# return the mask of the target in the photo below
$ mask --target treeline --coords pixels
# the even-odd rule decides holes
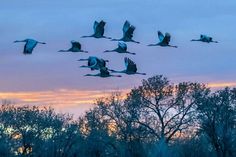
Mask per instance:
[[[97,100],[95,107],[90,110],[83,116],[75,121],[71,115],[55,113],[53,109],[48,108],[30,107],[18,107],[7,104],[3,104],[0,109],[0,157],[24,156],[33,157],[236,157],[236,88],[231,89],[227,88],[213,92],[203,84],[187,82],[176,84],[170,83],[168,79],[160,75],[142,81],[142,84],[138,87],[133,89],[124,97],[118,94],[114,94],[110,97]]]

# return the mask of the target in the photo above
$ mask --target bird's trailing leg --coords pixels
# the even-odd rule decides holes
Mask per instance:
[[[170,47],[177,48],[179,47],[177,46],[167,45]]]
[[[109,39],[113,39],[110,37],[102,36],[102,38]]]
[[[79,52],[88,53],[88,51],[82,50]]]
[[[136,41],[131,39],[130,42],[134,42],[135,43],[140,44],[140,42]]]
[[[122,41],[122,39],[111,39],[111,41]]]
[[[44,42],[36,42],[39,44],[47,44]]]
[[[123,77],[120,75],[109,75],[112,77]]]
[[[127,51],[126,53],[133,55],[136,55],[136,53],[134,53]]]
[[[136,72],[136,74],[142,75],[146,75],[146,73],[142,73]]]

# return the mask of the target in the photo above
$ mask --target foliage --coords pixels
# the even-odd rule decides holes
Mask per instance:
[[[236,89],[227,88],[213,92],[203,84],[187,82],[173,84],[166,78],[161,75],[157,75],[146,80],[143,80],[141,85],[131,90],[126,97],[122,97],[119,93],[115,93],[110,97],[97,100],[95,107],[86,112],[85,115],[76,120],[71,115],[65,114],[59,114],[50,108],[45,108],[25,106],[20,106],[9,105],[6,100],[0,108],[0,157],[6,157],[16,156],[49,157],[197,157],[201,156],[208,157],[232,157],[236,155]]]

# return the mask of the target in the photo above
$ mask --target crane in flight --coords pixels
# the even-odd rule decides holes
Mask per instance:
[[[72,47],[67,50],[60,50],[57,52],[81,52],[88,53],[88,51],[85,51],[81,49],[81,45],[80,42],[72,40],[71,43],[72,46],[70,46]]]
[[[90,68],[92,70],[99,70],[103,67],[106,67],[106,62],[110,62],[108,60],[104,60],[104,59],[93,56],[88,57],[90,58],[84,59],[80,59],[77,61],[87,61],[87,65],[83,65],[79,67],[86,68]]]
[[[94,32],[95,33],[89,36],[82,36],[82,38],[92,37],[97,38],[101,38],[112,39],[109,37],[104,36],[105,28],[104,28],[106,24],[106,21],[105,23],[102,19],[100,22],[95,21],[93,26]]]
[[[37,45],[38,44],[47,44],[44,42],[40,42],[36,40],[32,39],[27,39],[23,40],[18,40],[14,41],[14,43],[23,42],[25,43],[24,47],[23,54],[27,55],[28,54],[32,54],[32,53],[34,49]]]
[[[159,42],[155,44],[150,44],[147,46],[155,46],[168,47],[172,47],[177,48],[177,46],[173,46],[169,44],[171,39],[171,35],[169,33],[165,33],[165,37],[161,31],[158,31],[158,34]]]
[[[120,75],[114,75],[110,74],[110,73],[107,67],[104,67],[100,68],[100,73],[96,74],[87,74],[83,76],[89,76],[100,77],[104,78],[111,77],[123,77]]]
[[[112,39],[112,41],[121,41],[128,42],[141,43],[139,42],[138,42],[134,40],[133,41],[133,36],[135,28],[134,26],[130,24],[130,22],[126,20],[123,26],[123,37],[120,39]]]
[[[134,55],[137,53],[134,53],[127,51],[127,44],[123,42],[118,42],[118,47],[112,50],[107,50],[103,52],[110,52],[125,53]]]
[[[213,41],[213,38],[206,35],[200,35],[200,39],[193,39],[190,41],[199,41],[208,43],[213,42],[214,43],[218,43],[218,41]]]
[[[110,70],[111,72],[118,73],[124,73],[129,75],[138,74],[142,75],[146,75],[146,73],[143,73],[137,72],[137,67],[135,63],[136,62],[134,62],[130,59],[126,57],[124,59],[126,69],[121,71]]]

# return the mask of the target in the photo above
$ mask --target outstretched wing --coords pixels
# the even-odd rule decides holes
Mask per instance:
[[[122,42],[118,42],[118,47],[126,51],[127,49],[127,47],[126,43]]]
[[[170,41],[171,37],[172,36],[168,33],[166,33],[164,38],[162,42],[166,43],[168,45]]]
[[[203,41],[208,42],[212,41],[212,37],[210,37],[206,35],[200,35],[200,39]]]
[[[81,44],[79,42],[75,41],[71,41],[72,47],[76,48],[81,49]]]
[[[123,38],[130,39],[132,39],[134,30],[135,30],[135,27],[132,25],[127,21],[125,21],[123,28]]]
[[[163,41],[164,37],[165,36],[161,33],[163,32],[158,31],[158,37],[161,43]]]
[[[100,68],[100,72],[102,76],[107,75],[109,75],[110,74],[108,70],[109,69],[105,67],[101,67],[103,68]]]
[[[97,28],[99,24],[97,21],[95,21],[93,26],[94,32],[95,34],[97,29]]]
[[[106,63],[104,59],[100,59],[98,60],[97,60],[100,68],[105,67],[106,67]]]
[[[126,68],[127,71],[136,72],[137,72],[137,67],[135,63],[130,59],[126,57],[124,60],[125,60],[125,64]]]
[[[133,35],[135,28],[133,25],[131,25],[126,33],[126,37],[129,39],[132,39],[133,37]]]
[[[105,31],[105,29],[104,28],[106,23],[102,20],[102,21],[99,22],[96,28],[96,30],[95,34],[97,34],[99,36],[103,36]]]
[[[125,34],[128,30],[131,25],[129,21],[126,20],[123,26],[123,34]]]
[[[202,34],[200,35],[200,39],[208,38],[207,37],[207,36]]]
[[[23,53],[26,54],[32,54],[33,49],[36,47],[37,43],[37,41],[29,39],[25,42],[27,43],[25,44]]]
[[[97,59],[98,61],[97,57],[89,57],[88,62],[88,66],[96,66],[98,64]]]

